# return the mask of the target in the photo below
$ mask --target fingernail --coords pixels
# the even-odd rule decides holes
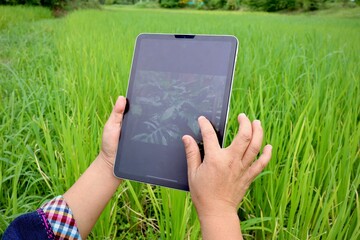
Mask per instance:
[[[254,120],[254,123],[259,124],[257,125],[261,126],[261,121],[259,120]]]
[[[189,140],[187,136],[185,134],[182,138],[182,139],[185,145],[186,143],[186,146],[189,142]]]
[[[123,101],[121,100],[126,98],[122,96],[118,96],[117,101]]]
[[[203,118],[203,119],[207,119],[203,116],[201,116],[197,119],[199,120]]]
[[[244,113],[240,113],[239,116],[240,118],[240,116],[245,117],[246,117],[246,114]]]

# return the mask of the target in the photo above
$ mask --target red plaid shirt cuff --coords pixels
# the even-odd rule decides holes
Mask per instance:
[[[70,240],[81,239],[81,237],[71,210],[67,204],[62,196],[58,196],[46,203],[41,207],[46,216],[48,221],[50,224],[55,236],[55,239],[63,239]]]

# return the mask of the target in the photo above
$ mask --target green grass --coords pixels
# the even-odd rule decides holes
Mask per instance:
[[[0,149],[0,235],[14,218],[20,214],[34,210],[49,198],[64,193],[98,154],[103,126],[117,96],[125,94],[135,39],[140,32],[223,34],[237,35],[240,45],[231,102],[226,144],[230,143],[237,130],[236,114],[244,112],[253,119],[259,117],[265,130],[265,142],[273,144],[273,158],[266,170],[253,183],[238,211],[245,237],[251,239],[358,239],[360,235],[359,177],[360,103],[360,70],[359,59],[360,19],[328,15],[312,16],[300,15],[292,16],[261,13],[239,13],[194,11],[144,10],[120,8],[114,10],[91,10],[74,12],[61,19],[12,20],[2,24],[0,35]],[[90,239],[197,239],[201,236],[199,223],[189,193],[125,181],[103,213],[91,235]],[[18,8],[0,7],[0,13],[15,14]],[[24,15],[33,16],[35,9],[23,8]]]
[[[47,9],[40,7],[24,6],[18,5],[20,6],[7,7],[9,6],[0,6],[0,30],[1,30],[7,27],[12,27],[18,23],[31,22],[52,17],[51,11]]]

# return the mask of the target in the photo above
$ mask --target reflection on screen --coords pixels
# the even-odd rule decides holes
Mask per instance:
[[[207,116],[212,123],[217,127],[220,123],[220,118],[223,100],[225,77],[224,76],[178,73],[147,71],[138,72],[134,87],[133,98],[129,113],[134,121],[130,135],[132,140],[142,141],[142,142],[166,145],[175,144],[179,141],[184,134],[190,134],[200,141],[199,130],[197,119],[200,115]]]

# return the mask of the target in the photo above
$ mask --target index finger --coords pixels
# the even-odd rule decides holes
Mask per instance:
[[[210,151],[216,150],[220,148],[220,147],[217,136],[213,127],[209,121],[204,116],[200,116],[198,119],[198,121],[201,133],[203,140],[204,145],[205,155]]]

